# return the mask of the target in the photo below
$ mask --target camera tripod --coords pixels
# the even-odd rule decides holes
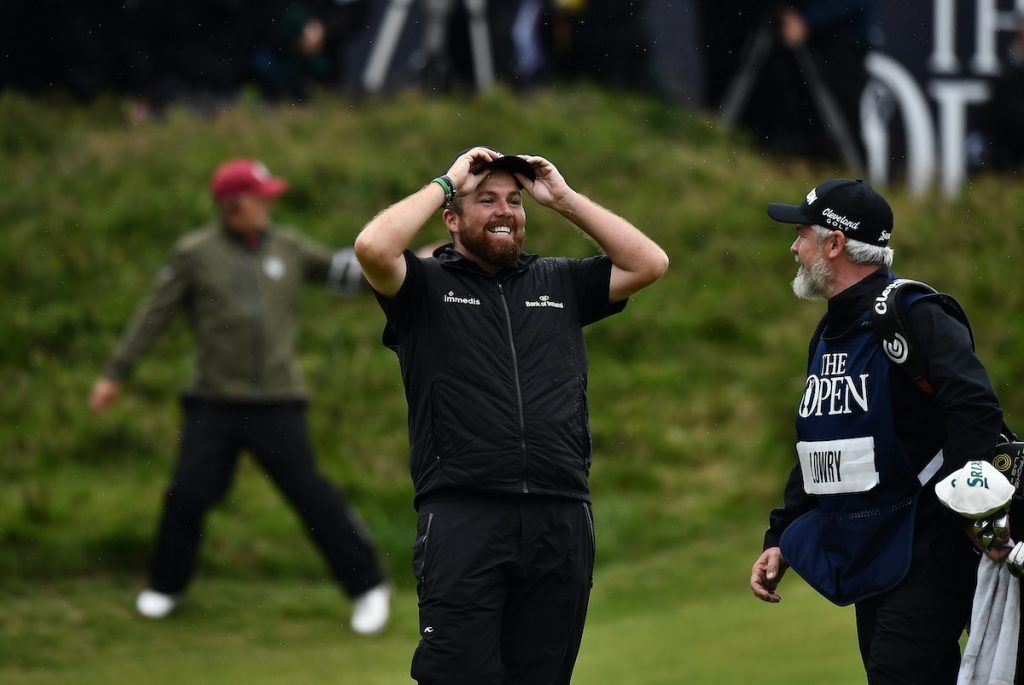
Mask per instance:
[[[370,92],[378,92],[384,87],[389,69],[400,37],[407,21],[411,6],[415,0],[391,0],[376,39],[362,77],[363,87]],[[448,22],[455,0],[424,0],[426,17],[423,35],[421,68],[424,73],[445,75],[449,69],[447,52],[448,34]],[[485,0],[463,0],[469,19],[469,31],[476,88],[482,92],[492,87],[495,80]]]
[[[858,174],[863,174],[865,167],[847,121],[830,89],[825,82],[810,51],[804,46],[790,48],[800,70],[805,78],[810,96],[821,118],[828,136],[836,146],[844,163]],[[721,109],[723,120],[727,128],[735,127],[754,89],[759,73],[769,57],[777,38],[777,27],[773,21],[765,21],[747,43],[740,66],[726,91]]]

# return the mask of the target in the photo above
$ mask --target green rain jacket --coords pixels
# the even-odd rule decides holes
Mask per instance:
[[[321,282],[341,297],[355,295],[361,288],[361,271],[351,249],[335,252],[285,227],[270,226],[255,244],[248,247],[241,236],[219,225],[203,227],[184,236],[175,246],[166,264],[159,271],[151,293],[139,306],[109,360],[103,375],[119,383],[129,376],[135,363],[181,310],[186,315],[196,339],[195,375],[188,394],[204,398],[230,400],[285,400],[305,397],[296,355],[301,286],[306,282]]]

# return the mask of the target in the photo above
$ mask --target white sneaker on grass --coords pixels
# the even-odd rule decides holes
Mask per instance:
[[[181,603],[181,596],[164,594],[151,589],[146,589],[139,594],[136,603],[136,609],[138,613],[144,617],[152,619],[162,619],[172,612]]]
[[[381,631],[387,623],[389,616],[390,588],[386,583],[382,583],[355,598],[350,624],[351,629],[358,634],[367,635],[372,635]]]

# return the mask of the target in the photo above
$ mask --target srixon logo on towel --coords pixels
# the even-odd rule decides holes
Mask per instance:
[[[972,487],[982,487],[986,489],[989,489],[988,479],[986,478],[981,466],[982,462],[977,460],[969,462],[970,468],[966,482],[967,486]]]

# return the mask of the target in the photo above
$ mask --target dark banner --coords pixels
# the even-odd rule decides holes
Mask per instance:
[[[965,180],[970,168],[984,164],[987,147],[998,144],[986,129],[986,111],[1004,104],[992,101],[992,82],[1008,65],[1009,49],[1018,25],[1018,13],[1024,13],[1024,0],[933,0],[929,2],[880,2],[880,23],[884,38],[881,47],[868,55],[867,66],[871,80],[863,97],[862,112],[869,178],[884,184],[892,177],[903,178],[912,192],[922,192],[937,182],[946,195],[955,194]]]

